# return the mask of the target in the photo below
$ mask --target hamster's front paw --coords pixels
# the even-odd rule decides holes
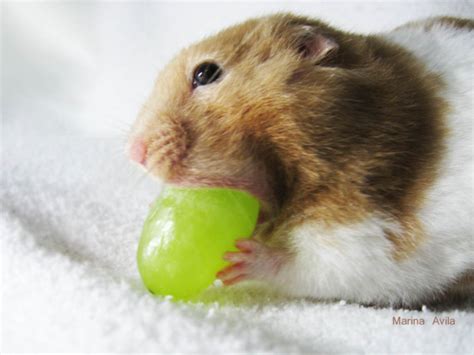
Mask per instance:
[[[217,273],[217,277],[226,285],[232,285],[241,281],[248,280],[259,280],[264,281],[270,279],[276,275],[285,261],[286,257],[285,253],[279,250],[271,248],[253,239],[241,239],[236,242],[236,247],[240,250],[235,252],[226,252],[223,258],[232,264]]]

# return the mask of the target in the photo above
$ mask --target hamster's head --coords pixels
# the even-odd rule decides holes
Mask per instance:
[[[315,102],[313,90],[325,91],[324,86],[316,87],[311,75],[314,71],[331,68],[331,59],[337,57],[338,45],[327,26],[313,20],[286,14],[280,14],[251,20],[227,29],[181,51],[160,73],[151,94],[142,109],[132,129],[130,137],[130,155],[153,175],[158,177],[166,183],[183,186],[229,187],[244,190],[258,197],[269,214],[280,209],[290,195],[302,173],[303,160],[313,159],[306,148],[314,143],[306,133],[309,105],[324,105],[324,94],[320,102]]]

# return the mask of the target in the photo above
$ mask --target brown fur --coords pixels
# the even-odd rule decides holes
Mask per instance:
[[[401,224],[402,232],[399,234],[397,234],[392,231],[386,231],[386,237],[391,241],[394,246],[393,256],[395,260],[400,261],[410,256],[411,253],[415,251],[420,243],[424,241],[425,237],[424,233],[423,228],[420,223],[417,219],[410,216],[406,216],[401,220]]]
[[[409,23],[404,25],[397,28],[408,27],[421,27],[425,30],[428,31],[432,30],[434,26],[444,26],[456,28],[456,29],[469,30],[469,31],[474,30],[474,20],[470,19],[445,16],[435,17],[427,20],[415,21]]]
[[[247,181],[259,181],[267,187],[265,197],[270,206],[271,219],[262,232],[262,239],[283,249],[288,244],[287,230],[309,218],[329,226],[359,221],[373,213],[380,213],[399,222],[403,230],[398,236],[387,230],[387,238],[394,244],[394,257],[399,260],[411,253],[424,238],[423,228],[413,215],[423,202],[424,194],[436,175],[438,157],[442,154],[444,130],[442,120],[446,107],[437,94],[442,83],[432,75],[410,54],[376,36],[363,36],[342,32],[309,18],[281,14],[248,21],[225,30],[184,50],[161,73],[146,109],[136,126],[137,133],[145,136],[154,173],[171,182],[179,178],[197,181]],[[301,55],[299,50],[301,26],[309,26],[338,43],[339,48],[317,65]],[[207,59],[221,64],[224,72],[218,84],[193,90],[190,83],[194,68]],[[180,150],[171,161],[167,153],[171,149]],[[166,134],[166,142],[156,143],[157,137]]]
[[[450,296],[457,296],[468,295],[472,297],[474,293],[474,272],[470,270],[470,272],[465,273],[462,275],[457,279],[455,281],[449,290],[451,291],[447,294]]]

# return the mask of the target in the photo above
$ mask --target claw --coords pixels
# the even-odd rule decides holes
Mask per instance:
[[[233,264],[226,267],[222,270],[217,273],[217,277],[222,280],[224,281],[226,279],[233,278],[239,275],[242,275],[245,271],[245,265],[242,263],[236,263],[238,264]]]
[[[222,281],[225,286],[230,286],[242,281],[244,281],[247,277],[244,275],[239,275],[233,278],[229,279],[227,279]]]

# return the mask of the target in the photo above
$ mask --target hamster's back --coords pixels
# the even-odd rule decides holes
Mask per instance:
[[[451,271],[469,270],[467,280],[474,272],[474,224],[474,191],[473,187],[474,175],[474,141],[473,130],[474,108],[474,21],[469,20],[441,17],[413,23],[400,27],[393,31],[382,35],[386,39],[403,47],[416,56],[426,67],[428,71],[438,76],[441,81],[440,96],[445,106],[443,125],[445,130],[444,145],[436,177],[418,214],[420,220],[425,227],[429,240],[421,252],[440,262],[440,274],[447,274]]]

